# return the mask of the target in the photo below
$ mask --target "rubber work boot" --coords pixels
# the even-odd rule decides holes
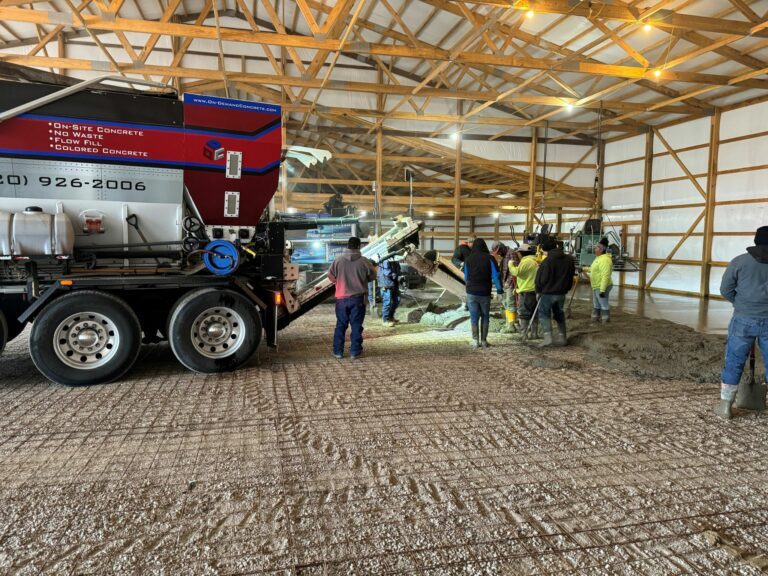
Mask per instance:
[[[601,316],[600,320],[602,324],[605,324],[610,322],[610,312],[605,310],[603,310],[601,314]]]
[[[742,383],[739,387],[735,400],[735,406],[738,408],[757,411],[764,411],[766,408],[766,394],[768,390],[767,386],[753,381],[747,384]]]
[[[721,418],[728,420],[732,418],[732,401],[730,400],[720,399],[718,403],[714,410],[715,414]]]
[[[480,345],[479,336],[479,330],[478,326],[473,326],[471,327],[472,333],[472,341],[471,345],[473,349],[477,349]]]
[[[490,344],[488,343],[487,338],[489,330],[489,320],[483,320],[481,324],[481,344],[483,348],[489,348]]]
[[[524,341],[527,340],[530,335],[528,328],[529,324],[529,321],[521,318],[519,321],[519,331],[522,336]]]
[[[540,345],[543,347],[553,346],[553,338],[551,330],[549,331],[543,330],[543,337],[542,341]]]
[[[537,320],[533,320],[529,331],[529,339],[538,339],[542,336],[540,336],[539,327],[539,321]]]
[[[591,318],[591,323],[596,325],[600,322],[601,318],[601,310],[599,309],[594,308],[592,309]]]
[[[567,345],[567,337],[566,324],[563,320],[563,322],[557,322],[557,331],[553,338],[554,345],[562,347]]]

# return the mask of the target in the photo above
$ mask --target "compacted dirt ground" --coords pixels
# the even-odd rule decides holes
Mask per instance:
[[[188,373],[176,363],[166,345],[147,347],[135,369],[119,384],[73,389],[48,383],[35,372],[23,341],[13,342],[0,361],[0,574],[527,574],[759,574],[768,545],[768,417],[745,413],[725,424],[710,413],[718,392],[717,382],[663,379],[600,360],[592,345],[543,352],[521,344],[515,336],[491,335],[492,349],[472,352],[465,331],[418,323],[389,329],[369,320],[364,358],[356,361],[331,357],[332,306],[323,306],[284,331],[280,353],[261,351],[248,368],[233,374],[207,376]],[[634,317],[617,315],[610,329],[631,335]],[[573,337],[575,343],[594,339],[586,328]],[[696,362],[695,352],[680,361]]]

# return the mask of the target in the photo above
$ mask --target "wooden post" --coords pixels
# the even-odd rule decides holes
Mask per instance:
[[[558,211],[556,215],[555,232],[556,234],[560,234],[562,229],[562,211]]]
[[[63,32],[59,32],[57,39],[57,56],[62,59],[66,57],[66,51],[65,38]],[[59,75],[66,75],[66,70],[63,68],[59,68]]]
[[[500,229],[500,217],[496,217],[495,219],[494,226],[494,239],[495,241],[499,241]]]
[[[703,298],[709,297],[709,292],[711,269],[712,249],[716,195],[720,133],[721,110],[717,109],[711,119],[710,144],[707,180],[707,193],[705,207],[702,258],[700,293]]]
[[[462,147],[462,131],[463,125],[460,124],[456,138],[455,174],[454,183],[454,246],[457,246],[459,242],[461,217],[461,201]],[[457,110],[460,117],[463,113],[463,109],[462,102],[460,99],[457,103]]]
[[[529,192],[528,203],[528,208],[526,216],[526,231],[532,231],[534,227],[535,203],[536,181],[537,150],[538,140],[538,132],[536,127],[533,127],[532,130],[530,156]]]
[[[653,131],[649,129],[646,135],[645,158],[644,170],[643,193],[641,228],[640,255],[640,263],[641,269],[639,273],[638,283],[638,287],[644,290],[646,286],[646,274],[648,251],[649,225],[650,217],[650,207],[653,171]]]
[[[374,205],[375,233],[377,236],[381,234],[381,221],[382,199],[383,165],[382,152],[383,154],[383,135],[380,127],[376,132],[376,173]]]

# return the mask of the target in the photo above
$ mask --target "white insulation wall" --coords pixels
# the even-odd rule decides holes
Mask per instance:
[[[759,104],[722,113],[720,125],[720,139],[715,196],[714,231],[711,260],[710,293],[717,296],[724,268],[723,264],[740,254],[752,243],[752,234],[758,226],[768,223],[768,165],[765,160],[768,149],[768,104]],[[686,175],[658,137],[654,137],[654,145],[648,247],[647,281],[651,280],[661,264],[652,260],[665,260],[704,210],[705,199]],[[615,223],[626,222],[628,252],[639,259],[643,191],[645,134],[607,144],[603,204],[607,212],[606,219]],[[707,173],[710,151],[711,118],[703,118],[661,130],[661,134],[704,191],[708,190]],[[699,293],[701,280],[705,222],[703,217],[693,229],[693,234],[680,245],[669,264],[654,278],[651,288]],[[624,279],[625,285],[638,285],[638,274],[626,273]],[[685,264],[673,261],[690,261]]]

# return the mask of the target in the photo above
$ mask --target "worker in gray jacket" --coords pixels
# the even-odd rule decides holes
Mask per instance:
[[[366,296],[368,292],[368,283],[373,281],[375,277],[374,265],[370,259],[363,257],[360,251],[361,243],[359,237],[351,237],[348,241],[348,245],[341,255],[336,258],[329,269],[328,276],[329,280],[336,285],[336,315],[337,321],[334,334],[333,349],[334,356],[339,360],[343,357],[345,340],[347,328],[351,326],[350,358],[354,360],[362,354],[363,334],[363,324],[366,313]]]
[[[755,246],[747,248],[747,253],[738,256],[730,262],[723,276],[720,291],[722,296],[734,305],[734,313],[729,325],[724,367],[721,378],[721,399],[716,409],[716,414],[727,419],[731,417],[731,406],[736,396],[745,364],[755,343],[759,345],[764,363],[768,370],[768,226],[762,226],[755,232]],[[739,394],[738,407],[757,409],[765,409],[765,386],[755,385],[743,394]]]

